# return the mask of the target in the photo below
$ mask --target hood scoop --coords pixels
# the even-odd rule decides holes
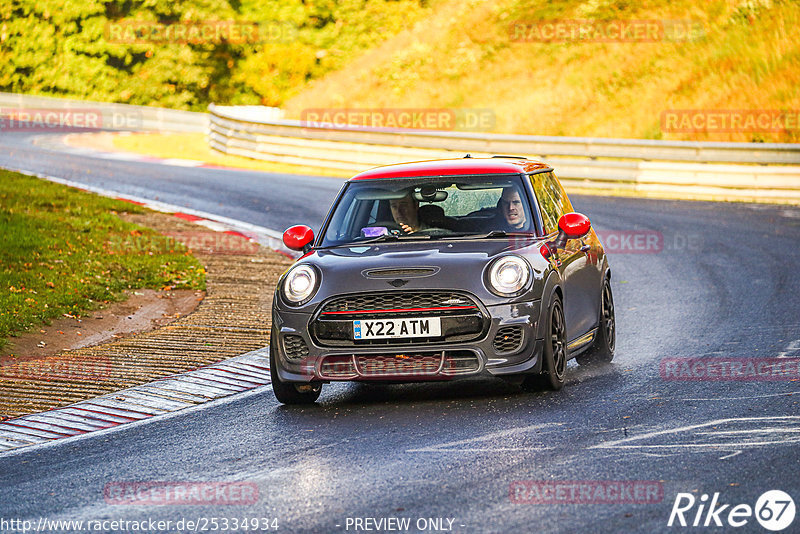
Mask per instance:
[[[396,279],[400,278],[404,279],[417,278],[432,276],[439,272],[440,267],[406,267],[404,268],[375,268],[362,271],[362,275],[366,278],[371,279]]]

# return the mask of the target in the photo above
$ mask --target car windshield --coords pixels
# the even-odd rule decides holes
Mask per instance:
[[[531,233],[535,231],[528,199],[520,174],[409,178],[353,181],[349,183],[333,212],[322,242],[322,247],[376,241],[417,240],[470,236],[489,237],[519,232]]]

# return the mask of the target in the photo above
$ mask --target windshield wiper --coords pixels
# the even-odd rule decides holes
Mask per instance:
[[[505,237],[511,234],[507,233],[509,232],[498,230],[493,230],[483,235],[474,235],[473,237],[479,238],[481,239],[485,238],[500,237]],[[520,233],[511,233],[515,235]]]
[[[355,241],[348,244],[348,245],[358,245],[375,243],[379,242],[394,241],[424,240],[431,239],[432,235],[422,234],[410,234],[404,235],[384,234],[370,239],[359,241]]]
[[[445,239],[449,239],[470,238],[479,239],[499,237],[518,236],[536,237],[532,232],[518,232],[497,230],[493,230],[487,233],[462,234],[458,235],[445,237]]]

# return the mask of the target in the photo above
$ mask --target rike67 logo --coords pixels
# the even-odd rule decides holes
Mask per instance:
[[[735,505],[721,502],[719,491],[710,496],[706,494],[701,495],[699,499],[690,493],[678,493],[672,508],[667,525],[682,527],[716,527],[737,528],[747,525],[754,516],[757,522],[765,529],[775,532],[783,531],[793,523],[796,511],[794,502],[791,496],[780,490],[771,490],[764,493],[757,499],[754,507],[744,503]]]

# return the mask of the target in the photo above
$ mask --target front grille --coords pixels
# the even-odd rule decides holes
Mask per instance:
[[[300,359],[307,358],[309,354],[309,349],[302,337],[298,335],[288,334],[283,336],[284,353],[288,359]]]
[[[320,376],[325,379],[341,380],[354,379],[366,380],[378,378],[388,380],[396,378],[406,380],[411,379],[436,377],[441,378],[474,373],[481,369],[480,357],[475,352],[468,350],[456,350],[452,351],[420,352],[408,352],[392,354],[338,355],[325,357],[320,366]]]
[[[475,308],[477,307],[472,299],[462,294],[447,292],[396,292],[349,295],[335,298],[327,302],[320,313],[326,315],[336,314],[340,315],[364,313],[394,313],[407,310],[428,310],[433,309],[442,311]]]
[[[319,312],[312,321],[311,332],[315,342],[325,346],[402,345],[442,343],[455,343],[475,340],[484,335],[489,324],[474,299],[466,294],[443,291],[412,292],[404,291],[387,292],[349,295],[337,297],[324,303]],[[433,338],[418,338],[414,337],[354,340],[353,321],[359,319],[403,318],[426,317],[439,317],[441,322],[441,336]]]
[[[423,376],[437,374],[442,364],[441,352],[432,354],[405,354],[393,356],[378,355],[374,356],[356,356],[355,360],[359,374],[365,377],[378,376],[384,377],[389,376]]]
[[[322,362],[320,368],[320,373],[323,377],[328,378],[339,379],[354,378],[357,376],[355,363],[352,356],[328,356]]]
[[[500,328],[494,338],[493,343],[494,349],[498,354],[515,352],[519,349],[522,343],[523,331],[521,326],[506,326]]]
[[[466,374],[475,372],[480,369],[480,361],[477,355],[473,352],[469,350],[459,350],[455,351],[445,351],[445,362],[443,366],[442,373],[450,376],[455,375]]]

